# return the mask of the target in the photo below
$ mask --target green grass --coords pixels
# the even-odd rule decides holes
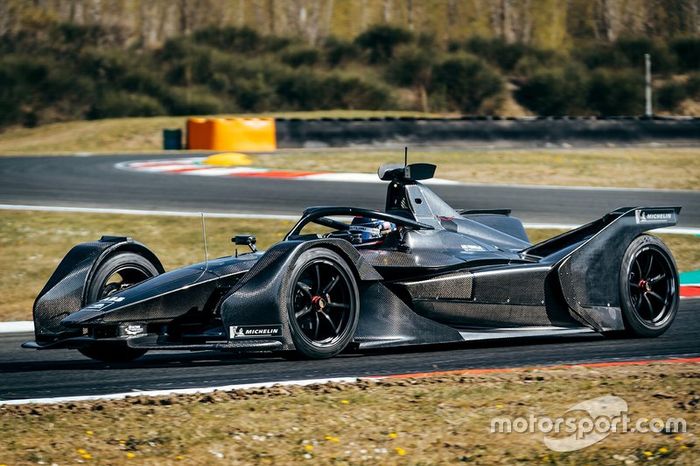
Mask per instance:
[[[490,373],[469,372],[416,379],[367,380],[354,384],[334,384],[216,392],[212,394],[149,398],[135,397],[122,401],[99,401],[52,405],[0,406],[0,461],[10,464],[249,464],[427,465],[432,464],[650,464],[697,465],[698,448],[695,430],[700,418],[697,408],[697,363],[597,368],[519,369],[509,372]],[[613,394],[626,400],[631,424],[642,418],[683,418],[689,433],[610,433],[607,438],[585,449],[562,454],[547,449],[542,441],[543,433],[490,433],[491,418],[537,416],[583,418],[581,412],[566,412],[575,403]],[[235,370],[235,363],[222,366],[222,370]]]
[[[81,242],[92,241],[104,234],[128,235],[146,244],[159,256],[167,270],[203,260],[200,219],[173,217],[33,212],[23,211],[3,211],[0,225],[0,285],[3,295],[0,305],[0,320],[30,320],[33,300],[60,261],[73,245]],[[233,246],[229,239],[235,234],[252,233],[257,235],[258,245],[263,250],[281,239],[292,226],[292,221],[219,219],[207,219],[208,246],[211,257],[233,254]],[[700,237],[675,235],[664,235],[663,239],[671,248],[682,271],[700,269]],[[532,242],[537,242],[557,234],[557,230],[530,230]]]

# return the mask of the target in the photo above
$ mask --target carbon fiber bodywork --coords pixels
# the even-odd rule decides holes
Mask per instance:
[[[99,242],[79,244],[69,252],[39,295],[34,306],[36,341],[24,345],[33,348],[79,347],[101,341],[120,341],[133,348],[247,351],[286,351],[295,349],[290,319],[294,284],[291,271],[307,252],[317,247],[331,251],[347,264],[359,289],[359,321],[349,347],[358,349],[455,342],[467,339],[496,337],[547,332],[569,333],[587,329],[603,333],[625,328],[620,305],[620,263],[630,242],[645,230],[676,224],[680,207],[639,207],[618,209],[591,223],[541,243],[531,246],[521,222],[505,210],[458,212],[410,176],[410,167],[384,169],[384,177],[390,177],[385,213],[352,207],[316,207],[307,209],[286,237],[267,251],[217,259],[164,273],[159,261],[146,247],[127,238],[102,238]],[[122,251],[137,252],[152,262],[161,274],[95,303],[86,303],[86,292],[93,273],[110,255]],[[354,244],[344,230],[351,228],[333,216],[358,216],[375,218],[393,226],[378,242]],[[302,230],[309,223],[340,229],[337,236],[303,234]]]

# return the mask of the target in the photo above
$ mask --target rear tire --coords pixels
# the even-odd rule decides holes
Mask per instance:
[[[626,335],[638,337],[656,337],[667,331],[675,318],[679,305],[678,273],[674,259],[668,247],[658,238],[650,235],[641,235],[631,242],[623,257],[620,273],[621,306]]]
[[[157,267],[150,261],[141,255],[130,252],[119,252],[106,259],[96,270],[88,287],[86,304],[98,301],[127,288],[159,274]],[[148,351],[128,347],[125,342],[99,342],[79,349],[80,353],[92,359],[104,362],[130,362],[144,355]]]
[[[298,357],[310,359],[320,359],[333,357],[345,349],[353,337],[359,321],[359,291],[353,271],[346,261],[336,253],[326,248],[316,248],[305,252],[298,258],[290,274],[291,279],[287,292],[289,324],[291,334]]]

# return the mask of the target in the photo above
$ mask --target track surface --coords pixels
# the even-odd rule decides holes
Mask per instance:
[[[360,207],[383,208],[386,187],[381,184],[346,183],[261,179],[241,179],[128,172],[114,168],[115,163],[143,158],[136,155],[123,156],[63,157],[0,157],[0,203],[44,205],[199,211],[300,214],[304,208],[314,205],[352,205]],[[513,208],[513,214],[528,222],[584,224],[620,206],[655,205],[683,205],[679,226],[700,227],[700,191],[659,191],[458,185],[433,187],[447,202],[457,208]],[[152,155],[148,160],[160,158]]]
[[[64,350],[44,351],[22,350],[17,346],[32,335],[6,335],[0,337],[0,399],[12,399],[116,393],[140,390],[191,388],[232,384],[352,376],[382,375],[456,369],[525,366],[548,364],[596,362],[601,361],[700,356],[700,320],[697,316],[700,309],[700,300],[684,300],[671,330],[657,339],[632,339],[612,340],[597,336],[492,342],[468,343],[437,349],[342,355],[333,359],[318,361],[286,361],[279,358],[241,358],[219,353],[152,353],[131,364],[109,366],[89,360],[75,351]]]

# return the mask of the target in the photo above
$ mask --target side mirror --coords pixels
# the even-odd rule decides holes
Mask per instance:
[[[237,245],[243,245],[247,246],[251,249],[252,253],[257,251],[256,244],[256,235],[237,235],[232,238],[232,242]]]

